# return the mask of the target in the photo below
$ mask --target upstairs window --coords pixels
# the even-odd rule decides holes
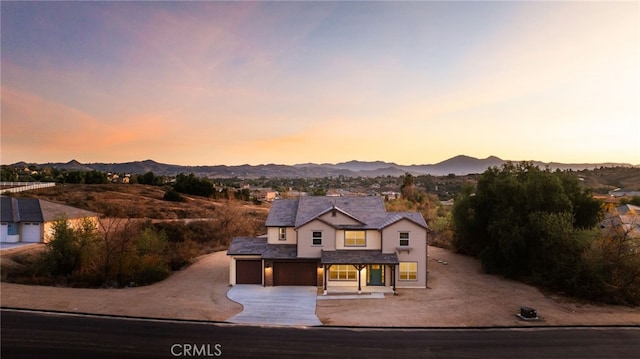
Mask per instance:
[[[285,241],[286,239],[286,228],[284,227],[280,227],[279,230],[279,240],[281,241]]]
[[[409,246],[409,232],[400,232],[399,235],[399,245],[403,247],[405,246]]]
[[[345,234],[344,246],[347,247],[362,247],[366,246],[366,242],[365,231],[355,231],[351,230],[351,231],[348,230],[344,232]]]
[[[312,244],[315,246],[321,246],[322,244],[322,232],[320,231],[313,231],[312,234]]]

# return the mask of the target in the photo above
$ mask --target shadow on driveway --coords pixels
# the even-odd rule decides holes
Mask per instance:
[[[228,298],[243,305],[243,311],[226,321],[233,323],[271,325],[312,326],[322,325],[316,314],[317,287],[287,286],[264,287],[260,285],[236,285],[227,292]]]

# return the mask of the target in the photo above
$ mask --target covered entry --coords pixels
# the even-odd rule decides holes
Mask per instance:
[[[384,266],[380,264],[371,264],[366,266],[367,272],[367,286],[385,286],[385,273]]]
[[[399,263],[396,253],[382,253],[377,250],[336,250],[334,251],[322,251],[321,258],[321,263],[323,267],[324,276],[323,281],[323,288],[326,294],[327,288],[328,274],[333,266],[338,267],[352,266],[357,272],[355,275],[357,282],[358,292],[360,293],[362,289],[362,284],[361,271],[366,268],[366,286],[384,286],[387,284],[385,278],[385,267],[388,267],[390,271],[390,284],[395,294],[395,273],[396,267]]]
[[[236,260],[236,284],[262,284],[262,260],[258,259],[256,260]]]
[[[283,261],[273,261],[273,286],[280,286],[286,285],[290,286],[317,286],[317,262],[305,262]]]

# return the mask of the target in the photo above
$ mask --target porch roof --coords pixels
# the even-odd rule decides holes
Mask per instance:
[[[267,243],[267,238],[261,237],[256,238],[246,237],[235,237],[231,243],[227,252],[227,255],[258,255],[265,259],[297,259],[297,249],[295,244],[271,244]]]
[[[333,251],[322,251],[321,258],[321,264],[386,264],[390,265],[399,263],[396,253],[383,253],[378,250],[337,250]]]

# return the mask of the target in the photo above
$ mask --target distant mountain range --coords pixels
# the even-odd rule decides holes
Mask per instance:
[[[35,164],[39,167],[47,167],[70,170],[97,171],[120,173],[143,174],[151,171],[155,174],[171,176],[181,173],[193,173],[199,176],[216,177],[228,177],[253,178],[264,177],[299,178],[308,178],[332,176],[336,177],[341,175],[351,177],[399,176],[408,172],[414,175],[432,175],[439,176],[451,174],[462,175],[484,172],[489,167],[500,166],[507,161],[494,156],[483,159],[460,155],[435,164],[415,165],[399,165],[395,163],[376,161],[371,162],[353,161],[331,164],[326,163],[320,164],[309,163],[293,165],[281,165],[273,164],[228,166],[224,165],[202,166],[189,166],[165,164],[149,160],[121,163],[93,163],[83,164],[75,160],[65,163],[53,163]],[[617,166],[634,167],[630,164],[618,163],[587,163],[579,164],[547,163],[533,160],[533,164],[543,167],[578,170]],[[12,165],[17,167],[32,165],[24,162],[20,162]]]

